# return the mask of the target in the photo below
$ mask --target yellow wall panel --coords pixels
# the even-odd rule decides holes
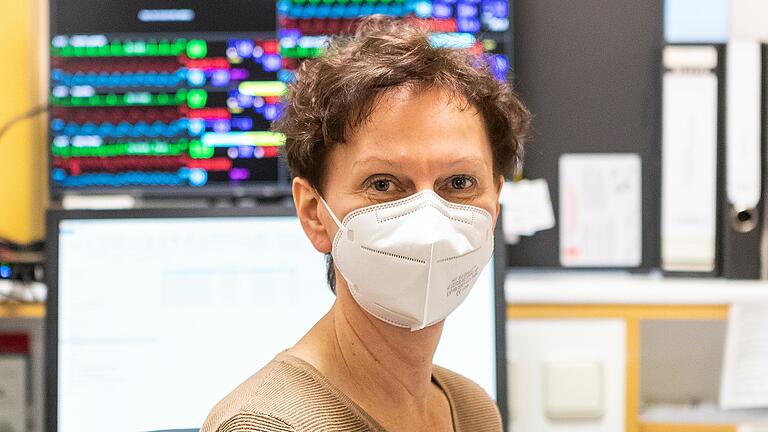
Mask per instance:
[[[0,138],[0,237],[24,244],[44,237],[43,216],[47,199],[46,122],[43,114],[34,118],[17,123]],[[14,117],[46,102],[47,96],[44,83],[47,40],[47,11],[42,0],[1,0],[0,5],[0,53],[3,62],[0,68],[0,80],[2,99],[0,103],[0,125]]]

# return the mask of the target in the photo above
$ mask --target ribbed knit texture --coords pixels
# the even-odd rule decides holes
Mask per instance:
[[[311,365],[286,353],[281,353],[266,366],[248,379],[216,405],[204,423],[201,432],[243,432],[247,431],[280,432],[321,432],[386,431],[373,418],[332,384]],[[460,375],[438,366],[433,366],[433,380],[444,392],[450,404],[455,432],[498,432],[502,430],[500,416],[495,403],[477,384]]]

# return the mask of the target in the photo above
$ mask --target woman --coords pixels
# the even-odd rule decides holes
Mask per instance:
[[[431,364],[446,317],[464,299],[491,255],[503,175],[519,158],[530,115],[508,86],[495,80],[476,58],[460,50],[430,47],[428,35],[417,27],[383,18],[372,18],[359,25],[354,37],[334,40],[323,57],[304,63],[290,92],[285,112],[275,129],[286,134],[287,161],[295,177],[292,190],[297,213],[306,234],[317,251],[329,255],[329,282],[337,297],[330,311],[294,346],[278,356],[219,403],[210,414],[202,431],[500,431],[502,427],[496,404],[478,385],[459,375]]]

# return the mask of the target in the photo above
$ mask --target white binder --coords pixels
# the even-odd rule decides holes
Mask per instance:
[[[728,201],[738,211],[755,209],[760,201],[761,191],[760,101],[761,87],[761,59],[760,44],[752,39],[729,42],[727,49],[727,112],[726,161],[727,165],[726,186]]]
[[[726,80],[726,107],[725,180],[726,200],[723,212],[723,236],[722,275],[729,278],[746,279],[756,279],[760,277],[760,245],[762,225],[762,183],[764,151],[761,140],[761,122],[762,56],[760,43],[756,40],[734,39],[727,45]]]
[[[715,45],[671,45],[664,48],[663,63],[665,70],[663,80],[662,123],[662,188],[661,211],[661,266],[664,271],[673,272],[714,273],[717,267],[718,247],[717,241],[718,179],[719,78],[717,73],[719,60],[718,49]]]

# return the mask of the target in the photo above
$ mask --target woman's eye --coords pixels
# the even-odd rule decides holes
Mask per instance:
[[[375,190],[379,192],[387,192],[390,188],[392,182],[390,180],[384,179],[376,179],[378,180],[374,180],[372,185],[374,189]]]
[[[460,190],[469,188],[473,186],[473,181],[470,177],[460,176],[459,177],[455,177],[451,179],[451,188]]]

